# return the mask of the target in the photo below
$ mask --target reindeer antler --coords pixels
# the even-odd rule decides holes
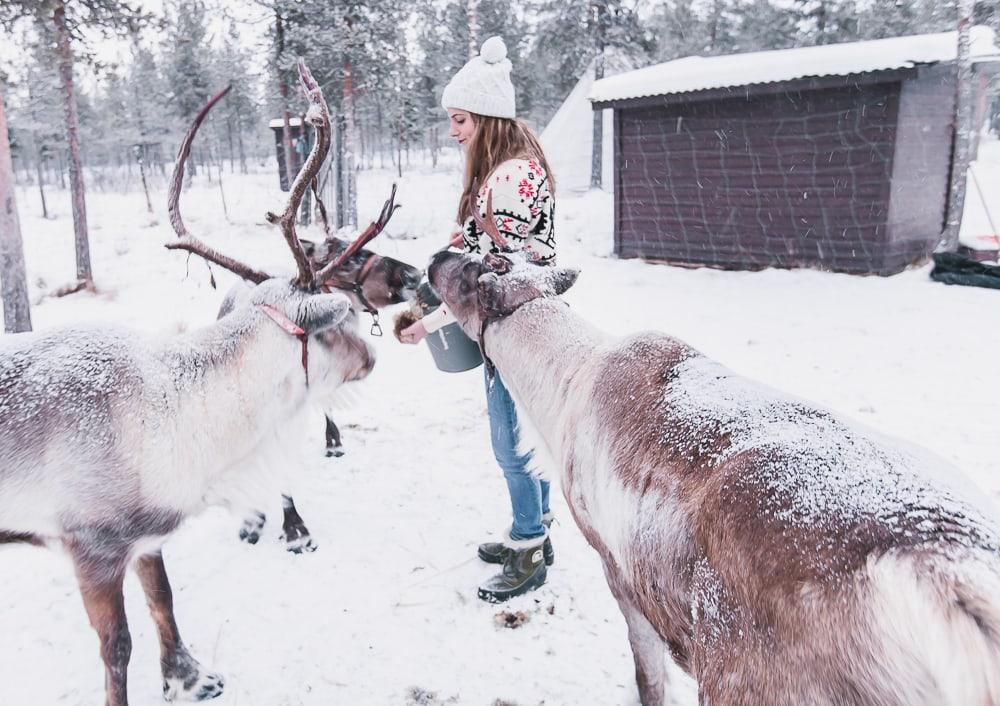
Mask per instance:
[[[492,189],[487,190],[486,214],[485,218],[479,215],[478,208],[473,205],[472,212],[472,216],[476,225],[492,239],[500,251],[505,252],[509,252],[511,248],[508,242],[500,233],[494,219],[492,200]],[[478,194],[477,184],[473,182],[473,191]]]
[[[269,275],[227,256],[208,246],[188,232],[179,213],[179,197],[184,174],[184,164],[190,152],[191,145],[196,133],[204,119],[213,106],[232,89],[230,85],[210,99],[195,117],[180,146],[168,192],[168,213],[173,228],[179,239],[165,245],[166,249],[181,249],[197,255],[224,268],[245,279],[255,283],[259,283],[269,279]]]
[[[292,252],[299,274],[296,284],[304,288],[314,287],[315,275],[311,263],[295,233],[295,221],[302,198],[319,171],[329,149],[330,143],[330,120],[329,111],[321,90],[302,58],[297,61],[300,81],[310,103],[305,119],[314,126],[316,134],[316,141],[306,161],[292,184],[286,208],[280,216],[268,211],[266,217],[269,222],[280,225],[283,234]]]
[[[379,234],[390,220],[393,214],[400,206],[394,201],[398,185],[394,183],[389,197],[384,204],[378,218],[367,227],[343,252],[316,274],[317,281],[324,282],[337,268]]]

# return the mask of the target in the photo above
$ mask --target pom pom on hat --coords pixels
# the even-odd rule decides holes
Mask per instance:
[[[482,45],[479,56],[470,59],[455,75],[445,88],[442,97],[442,106],[446,109],[456,109],[465,110],[479,115],[513,119],[516,115],[514,88],[510,78],[512,67],[507,57],[507,47],[500,36],[489,37]]]
[[[502,38],[498,36],[493,36],[485,41],[480,50],[480,57],[488,64],[497,64],[507,57],[507,48]]]

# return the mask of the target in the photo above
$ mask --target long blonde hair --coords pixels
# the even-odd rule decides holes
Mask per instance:
[[[481,187],[492,172],[502,163],[511,159],[533,159],[538,161],[548,176],[550,193],[555,194],[555,180],[538,139],[523,120],[470,114],[477,127],[467,147],[463,192],[460,198],[456,222],[461,223],[471,216],[476,205],[476,195],[474,185]]]

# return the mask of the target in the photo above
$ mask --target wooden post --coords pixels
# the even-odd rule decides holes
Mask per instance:
[[[35,135],[36,145],[36,170],[42,209],[42,214],[44,219],[49,219],[50,217],[48,212],[44,188],[44,170],[43,166],[44,154],[44,149],[37,134]]]
[[[594,73],[595,81],[601,80],[604,76],[605,46],[605,37],[608,15],[607,0],[595,0],[593,4],[595,28],[596,52],[594,63]],[[593,115],[592,148],[591,177],[591,188],[602,188],[603,126],[603,110],[594,110]]]
[[[0,291],[2,295],[4,318],[4,330],[10,334],[32,330],[22,240],[15,200],[13,167],[7,126],[3,104],[2,87],[0,83]]]
[[[956,74],[957,78],[953,159],[951,175],[946,223],[941,242],[938,248],[939,252],[953,252],[957,250],[965,199],[967,173],[970,160],[970,138],[973,95],[972,69],[970,59],[970,32],[974,0],[960,0],[958,7],[958,41]]]

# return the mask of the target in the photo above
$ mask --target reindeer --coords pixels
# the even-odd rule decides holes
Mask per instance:
[[[395,184],[378,217],[351,243],[329,234],[324,207],[313,180],[314,195],[320,208],[328,238],[321,244],[300,240],[311,263],[327,273],[319,286],[325,291],[338,291],[347,295],[352,304],[352,314],[361,310],[372,316],[371,334],[381,336],[378,307],[411,299],[421,274],[416,268],[391,258],[381,256],[363,247],[382,231],[397,208],[395,201]],[[282,534],[287,550],[294,553],[313,552],[318,548],[296,507],[290,494],[283,493],[281,497],[283,513]],[[266,523],[266,514],[258,509],[251,509],[244,518],[239,529],[239,539],[250,544],[256,544]],[[256,283],[255,273],[247,273],[245,282],[234,285],[226,295],[218,313],[218,319],[225,316],[253,290],[248,284]],[[340,433],[330,414],[325,413],[327,456],[343,456]],[[281,215],[267,214],[270,221],[277,223],[294,223],[295,210]],[[176,201],[171,201],[170,209],[176,209]]]
[[[346,296],[316,291],[330,272],[314,271],[291,226],[282,229],[299,272],[294,279],[274,279],[211,248],[187,231],[175,209],[170,217],[183,236],[166,247],[187,250],[249,279],[260,279],[245,303],[203,330],[164,339],[113,326],[72,326],[40,333],[8,335],[0,339],[0,543],[62,544],[73,562],[87,614],[99,637],[104,664],[107,706],[127,705],[126,677],[131,647],[122,594],[123,578],[130,565],[137,571],[159,633],[164,696],[204,700],[221,694],[224,680],[201,666],[184,647],[174,616],[172,593],[159,546],[182,521],[213,504],[230,505],[247,479],[270,468],[256,459],[279,450],[282,434],[310,403],[324,400],[342,383],[365,377],[374,365],[374,354],[348,316],[350,304]],[[290,192],[288,212],[294,212],[329,143],[329,118],[322,94],[305,65],[299,62],[300,77],[311,103],[308,115],[320,138]],[[203,108],[183,141],[171,189],[179,189],[184,160],[195,130],[210,106]]]
[[[576,281],[578,270],[529,265],[519,253],[490,254],[482,258],[442,251],[430,261],[429,280],[512,392],[527,439],[559,469],[564,494],[578,527],[603,561],[607,582],[626,619],[642,706],[662,706],[668,685],[663,652],[698,680],[699,704],[709,706],[998,706],[1000,696],[1000,524],[983,491],[966,487],[961,473],[931,455],[857,427],[824,410],[738,376],[677,339],[653,332],[617,339],[595,329],[557,297]],[[479,223],[505,251],[506,245],[488,217]]]
[[[421,270],[393,258],[382,256],[364,247],[382,231],[397,208],[395,201],[395,184],[378,218],[353,241],[349,242],[331,234],[325,208],[313,177],[310,182],[326,235],[322,243],[299,239],[312,266],[327,273],[320,286],[325,291],[337,290],[349,296],[353,312],[363,311],[372,317],[371,335],[382,336],[378,308],[410,300],[414,295],[421,276]],[[283,493],[281,497],[283,515],[282,534],[287,550],[293,553],[313,552],[318,548],[296,507],[291,494]],[[258,509],[251,509],[242,521],[238,535],[241,540],[253,545],[258,542],[266,522],[266,514]],[[341,457],[344,453],[340,432],[329,411],[325,415],[326,457]],[[252,289],[244,283],[238,283],[229,290],[218,312],[218,318],[226,316]],[[281,216],[267,215],[272,222],[292,223],[296,211],[287,211]],[[175,200],[179,189],[170,191],[173,197],[169,204],[172,213],[179,210]],[[257,283],[252,272],[247,279],[247,283]]]
[[[421,277],[419,269],[396,259],[381,255],[357,244],[369,242],[382,230],[394,211],[395,185],[378,219],[352,243],[331,234],[324,204],[320,197],[315,178],[311,183],[326,237],[322,243],[301,239],[305,252],[317,269],[325,267],[335,260],[339,263],[332,268],[323,286],[327,290],[337,290],[347,295],[354,310],[368,314],[372,318],[371,335],[382,336],[378,310],[387,306],[408,301],[414,297]],[[329,413],[325,417],[326,457],[340,457],[344,455],[341,433]]]
[[[314,174],[308,182],[316,202],[326,238],[319,243],[299,238],[303,250],[313,268],[324,271],[324,278],[319,285],[323,291],[344,293],[350,301],[353,312],[364,312],[372,317],[371,334],[382,336],[379,318],[379,308],[413,299],[421,276],[421,270],[396,259],[380,255],[364,247],[382,231],[397,208],[395,201],[395,184],[378,218],[352,242],[331,234],[326,210]],[[282,534],[287,550],[293,553],[312,552],[318,548],[296,507],[291,494],[283,493],[281,497],[283,515]],[[249,296],[253,285],[260,283],[265,274],[254,271],[242,273],[243,281],[233,286],[226,294],[217,315],[221,319]],[[238,535],[241,540],[252,545],[258,542],[266,522],[266,514],[258,509],[249,509],[241,524]],[[325,415],[326,457],[340,457],[344,454],[341,434],[329,411]],[[179,213],[180,172],[175,172],[168,198],[168,210],[177,235],[183,239],[184,233]],[[297,212],[291,202],[281,215],[267,213],[268,220],[286,229],[292,229]],[[200,124],[200,120],[193,128],[192,139]],[[186,160],[188,153],[183,151],[181,159]]]

